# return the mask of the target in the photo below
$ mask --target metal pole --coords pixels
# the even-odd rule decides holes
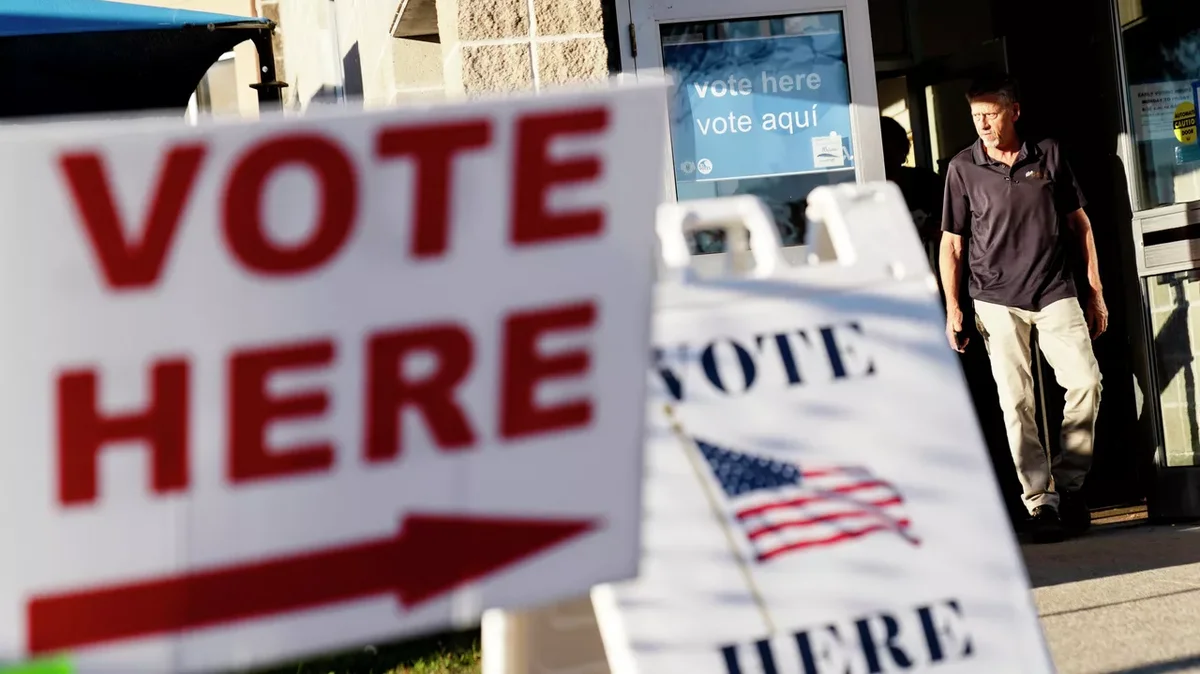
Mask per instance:
[[[345,85],[345,69],[342,50],[340,44],[340,33],[338,20],[336,0],[328,0],[328,22],[330,33],[330,46],[332,53],[334,74],[337,80],[334,88],[336,99],[339,105],[345,105],[346,100]]]

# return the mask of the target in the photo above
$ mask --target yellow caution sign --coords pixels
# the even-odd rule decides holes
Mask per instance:
[[[1175,136],[1180,143],[1187,145],[1195,144],[1197,140],[1197,112],[1193,102],[1184,102],[1177,106],[1174,113],[1173,127]]]

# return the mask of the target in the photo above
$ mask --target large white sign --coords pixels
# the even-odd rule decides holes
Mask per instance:
[[[536,605],[636,574],[644,384],[653,263],[653,216],[660,192],[662,130],[644,121],[665,115],[665,88],[641,86],[435,107],[190,129],[150,122],[39,126],[0,136],[0,196],[6,225],[0,235],[0,313],[6,325],[0,403],[0,662],[67,651],[80,671],[159,674],[236,668],[475,621],[483,608]]]
[[[876,674],[882,672],[1052,673],[1025,575],[959,366],[943,335],[944,314],[935,297],[933,281],[899,189],[886,185],[825,187],[809,196],[839,260],[795,268],[784,263],[766,208],[737,211],[736,199],[677,204],[674,227],[664,227],[663,252],[670,268],[690,265],[678,224],[707,228],[735,216],[748,222],[757,265],[753,276],[707,278],[695,269],[689,278],[662,281],[654,326],[641,570],[637,580],[596,589],[593,599],[613,674]]]

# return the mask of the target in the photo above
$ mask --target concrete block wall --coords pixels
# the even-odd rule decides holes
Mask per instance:
[[[391,103],[398,104],[441,98],[445,92],[443,47],[440,43],[411,39],[402,39],[393,38],[391,72],[393,85]]]
[[[603,33],[601,0],[435,0],[438,17],[439,40],[392,38],[391,27],[402,0],[149,0],[125,0],[146,4],[271,18],[278,26],[274,42],[277,76],[290,85],[282,91],[286,110],[302,110],[312,103],[333,102],[335,88],[344,86],[348,95],[366,107],[388,106],[440,97],[545,88],[581,80],[599,80],[607,77],[608,56]],[[237,47],[237,95],[241,114],[256,117],[258,109],[256,92],[248,85],[258,81],[257,55],[250,43]]]
[[[362,102],[365,107],[376,107],[392,105],[406,93],[440,92],[442,74],[441,51],[438,44],[413,40],[393,38],[391,28],[400,0],[336,0],[339,7],[339,19],[353,34],[343,39],[343,48],[347,51],[357,45],[359,74],[362,84]]]
[[[262,14],[278,23],[276,42],[277,70],[289,86],[285,91],[285,106],[292,110],[302,110],[315,102],[332,102],[332,89],[343,85],[350,99],[368,108],[386,106],[429,95],[440,95],[443,89],[442,49],[439,43],[393,38],[390,31],[400,0],[256,0]]]
[[[607,52],[603,32],[603,15],[600,0],[437,0],[438,24],[443,51],[446,90],[450,95],[540,89],[574,81],[598,80],[607,77]]]
[[[322,94],[331,94],[333,88],[340,85],[340,77],[336,68],[340,57],[335,56],[330,3],[325,0],[259,0],[258,4],[261,14],[275,21],[277,25],[274,47],[276,58],[277,77],[289,84],[283,91],[285,109],[301,110]]]
[[[339,41],[342,59],[356,46],[358,62],[345,64],[358,67],[362,102],[365,107],[399,104],[450,95],[539,89],[580,80],[600,80],[608,75],[608,56],[603,33],[603,14],[599,0],[437,0],[439,41],[393,38],[390,30],[401,0],[336,0]],[[328,45],[330,40],[329,0],[259,0],[264,15],[273,17],[266,5],[274,5],[280,29],[285,77],[294,86],[295,106],[303,108],[320,87],[333,84],[334,72]]]

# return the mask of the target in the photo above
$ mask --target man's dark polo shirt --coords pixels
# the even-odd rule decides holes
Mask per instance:
[[[975,300],[1017,308],[1037,311],[1060,299],[1077,297],[1066,249],[1075,242],[1065,217],[1087,203],[1057,142],[1049,138],[1037,143],[1024,142],[1018,159],[1011,168],[988,157],[981,140],[956,155],[947,167],[942,230],[969,238],[969,294]]]

